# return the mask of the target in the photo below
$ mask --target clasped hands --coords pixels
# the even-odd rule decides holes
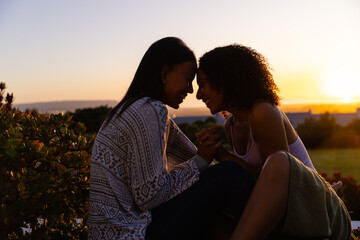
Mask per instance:
[[[197,154],[204,158],[208,163],[211,163],[214,158],[217,151],[221,148],[222,148],[222,145],[220,141],[220,136],[218,133],[217,129],[214,127],[206,129],[203,129],[199,132],[196,134],[197,140],[199,144],[198,146],[198,150]]]

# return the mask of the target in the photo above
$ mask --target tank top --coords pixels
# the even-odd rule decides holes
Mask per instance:
[[[250,128],[249,136],[250,140],[250,146],[248,151],[243,155],[238,154],[233,144],[233,149],[234,155],[240,158],[244,161],[253,166],[258,167],[262,166],[263,162],[260,153],[258,144],[253,138],[251,127]],[[306,149],[299,136],[298,136],[296,140],[296,141],[291,144],[289,144],[289,149],[290,153],[303,163],[306,166],[316,171],[316,170],[313,165]],[[231,131],[231,138],[233,143],[234,143],[233,134],[233,126],[230,127]]]

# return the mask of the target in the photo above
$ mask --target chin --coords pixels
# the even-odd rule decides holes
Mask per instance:
[[[215,114],[219,111],[214,111],[210,109],[211,114]]]
[[[209,108],[209,109],[211,113],[211,114],[215,114],[219,112],[219,110],[217,109]]]
[[[181,104],[176,103],[178,104],[168,104],[171,108],[178,109],[180,105]]]

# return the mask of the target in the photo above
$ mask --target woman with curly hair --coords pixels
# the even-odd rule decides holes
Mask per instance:
[[[233,154],[226,151],[223,147],[219,147],[215,156],[218,162],[231,161],[239,163],[244,169],[256,176],[256,184],[233,234],[231,239],[264,239],[271,234],[277,234],[300,237],[330,237],[330,239],[349,239],[351,231],[351,222],[345,206],[332,187],[317,173],[301,140],[286,116],[278,107],[280,99],[277,93],[278,89],[273,79],[268,62],[262,55],[249,47],[235,44],[216,48],[206,53],[200,58],[197,79],[199,87],[197,94],[197,98],[202,100],[213,114],[222,111],[229,111],[230,115],[225,122],[225,129]],[[199,143],[205,145],[209,136],[214,135],[213,130],[204,129],[197,135]]]

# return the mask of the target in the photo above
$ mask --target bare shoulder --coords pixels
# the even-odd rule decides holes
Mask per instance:
[[[254,133],[255,137],[259,139],[263,136],[279,136],[286,136],[287,142],[290,144],[296,141],[297,137],[298,137],[296,132],[292,126],[290,122],[284,113],[278,107],[265,102],[261,102],[254,105],[251,116],[251,123]]]
[[[272,121],[277,120],[282,120],[282,114],[278,107],[271,104],[267,102],[259,102],[255,104],[254,105],[251,112],[251,117],[253,122],[262,122],[270,120]]]

